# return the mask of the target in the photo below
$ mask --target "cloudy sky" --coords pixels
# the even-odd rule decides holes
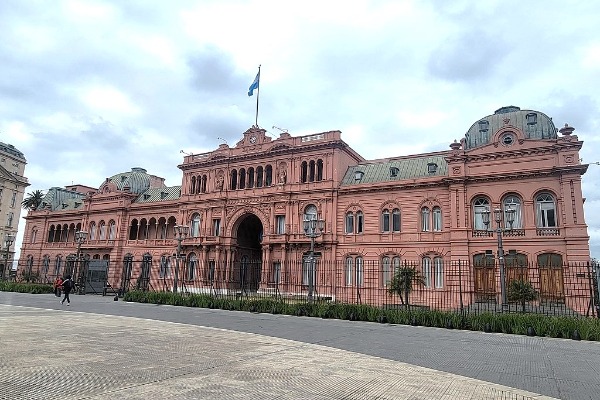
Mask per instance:
[[[472,123],[503,106],[514,105],[547,113],[559,128],[568,122],[585,144],[581,155],[584,163],[600,162],[600,1],[397,1],[175,1],[143,0],[85,1],[1,0],[0,9],[0,141],[14,145],[25,154],[28,162],[25,173],[31,184],[27,191],[77,183],[98,187],[105,178],[134,167],[145,167],[149,173],[165,177],[168,186],[180,185],[182,153],[211,151],[224,141],[233,146],[245,130],[254,124],[256,97],[247,97],[248,88],[262,64],[258,124],[276,138],[281,127],[296,135],[341,129],[343,139],[367,159],[445,150],[454,139],[460,140]],[[592,164],[582,181],[593,256],[600,257],[600,166]]]

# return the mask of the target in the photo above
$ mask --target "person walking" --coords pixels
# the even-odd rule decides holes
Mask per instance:
[[[66,276],[62,283],[62,287],[64,292],[64,297],[61,301],[61,305],[64,304],[65,300],[67,301],[67,306],[70,306],[70,300],[69,295],[74,286],[74,283],[71,278],[71,275],[66,275]]]
[[[62,278],[59,275],[54,282],[54,292],[56,297],[61,297],[62,284],[63,282]]]

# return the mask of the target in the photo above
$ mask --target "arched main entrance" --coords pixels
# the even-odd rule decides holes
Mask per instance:
[[[239,289],[243,292],[254,291],[258,289],[261,277],[262,255],[262,249],[261,245],[263,232],[263,225],[259,218],[253,214],[246,214],[240,218],[235,234],[237,241],[235,247],[235,258],[233,261],[233,284],[234,288]]]

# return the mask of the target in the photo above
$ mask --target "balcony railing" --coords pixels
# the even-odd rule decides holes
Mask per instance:
[[[560,234],[560,232],[559,228],[537,228],[536,230],[536,234],[539,236],[559,236]]]

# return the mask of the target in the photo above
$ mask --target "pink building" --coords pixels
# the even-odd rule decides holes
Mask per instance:
[[[165,187],[164,180],[139,167],[107,178],[97,189],[84,186],[51,189],[37,211],[28,213],[20,261],[49,280],[75,266],[75,231],[89,232],[79,251],[87,258],[110,260],[108,281],[115,287],[172,290],[175,271],[179,272],[177,287],[188,291],[226,293],[244,291],[302,296],[307,294],[353,302],[386,303],[385,289],[395,271],[403,265],[417,266],[424,279],[412,302],[437,304],[443,309],[488,299],[498,301],[501,271],[507,284],[516,278],[530,281],[544,297],[567,303],[590,288],[587,281],[565,284],[566,276],[575,276],[590,259],[587,229],[584,216],[581,177],[588,167],[579,162],[582,143],[567,125],[557,131],[551,119],[542,112],[506,106],[476,121],[461,140],[450,143],[450,150],[367,161],[343,141],[338,130],[294,138],[286,132],[274,141],[258,127],[249,128],[234,147],[222,144],[212,152],[185,156],[178,168],[182,171],[181,186]],[[323,219],[323,230],[316,229],[313,252],[303,224],[305,220]],[[186,225],[190,232],[180,243],[181,266],[177,267],[174,226]],[[498,268],[498,226],[502,237],[502,268]],[[494,209],[501,221],[496,225]]]

